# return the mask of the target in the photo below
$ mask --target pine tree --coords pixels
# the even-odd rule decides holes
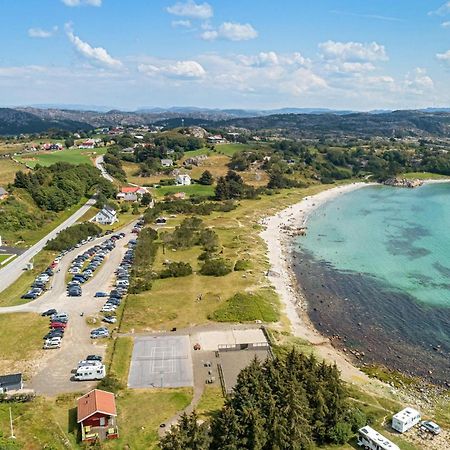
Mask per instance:
[[[214,180],[212,174],[207,170],[205,170],[199,179],[199,184],[206,185],[212,185]]]
[[[210,447],[211,450],[219,449],[224,450],[239,450],[241,446],[239,441],[240,429],[237,416],[233,407],[229,405],[225,405],[218,415],[213,421],[211,427],[211,437],[212,439]]]

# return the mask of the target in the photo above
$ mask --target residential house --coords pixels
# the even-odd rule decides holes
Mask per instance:
[[[6,393],[10,391],[15,391],[23,389],[23,381],[21,373],[17,373],[13,374],[4,375],[0,376],[0,393]]]
[[[9,193],[2,187],[0,187],[0,200],[4,200],[8,197]]]
[[[117,214],[117,212],[112,208],[108,206],[105,206],[94,216],[93,221],[94,221],[103,225],[111,225],[118,221]]]
[[[130,201],[138,201],[143,195],[144,194],[149,192],[146,188],[137,186],[132,186],[130,187],[122,187],[120,191],[117,195],[117,199],[119,200]]]
[[[213,144],[224,143],[226,142],[226,139],[221,135],[212,135],[207,138],[208,142]]]
[[[46,143],[41,146],[41,149],[46,150],[61,150],[63,149],[63,145],[59,143]]]
[[[77,404],[77,423],[80,425],[82,442],[91,442],[99,440],[116,439],[119,437],[118,429],[116,419],[117,413],[114,393],[109,392],[97,389],[94,389],[78,399]]]
[[[179,185],[186,186],[191,185],[191,178],[189,175],[185,174],[178,174],[175,179],[177,185]]]
[[[161,159],[161,166],[166,167],[172,167],[173,165],[173,160],[171,159]]]
[[[133,154],[135,150],[133,147],[128,147],[123,149],[122,148],[121,153]]]
[[[96,145],[96,141],[93,139],[87,139],[80,144],[79,143],[78,148],[83,149],[94,149]]]

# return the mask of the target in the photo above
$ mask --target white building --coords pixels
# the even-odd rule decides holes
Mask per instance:
[[[172,167],[173,165],[173,160],[171,159],[161,159],[161,165],[164,167]]]
[[[408,407],[393,416],[392,421],[392,428],[401,433],[404,433],[415,425],[420,422],[421,418],[420,412],[410,407]]]
[[[94,216],[93,221],[94,221],[103,225],[109,225],[113,224],[118,221],[117,214],[117,212],[112,208],[108,206],[105,206]]]
[[[191,178],[189,175],[185,174],[178,174],[176,177],[176,184],[179,185],[186,186],[191,185]]]

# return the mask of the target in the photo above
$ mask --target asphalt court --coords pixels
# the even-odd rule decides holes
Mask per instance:
[[[190,340],[188,336],[159,336],[155,337],[141,337],[135,338],[132,356],[128,385],[131,388],[145,388],[176,387],[193,386],[193,371]]]

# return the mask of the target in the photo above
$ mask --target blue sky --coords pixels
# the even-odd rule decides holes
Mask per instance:
[[[3,106],[40,104],[44,103],[102,105],[130,109],[148,106],[193,106],[231,108],[323,107],[364,110],[380,108],[416,108],[430,106],[450,106],[450,2],[439,0],[208,0],[0,0],[0,11],[3,25],[0,29],[0,101]]]

